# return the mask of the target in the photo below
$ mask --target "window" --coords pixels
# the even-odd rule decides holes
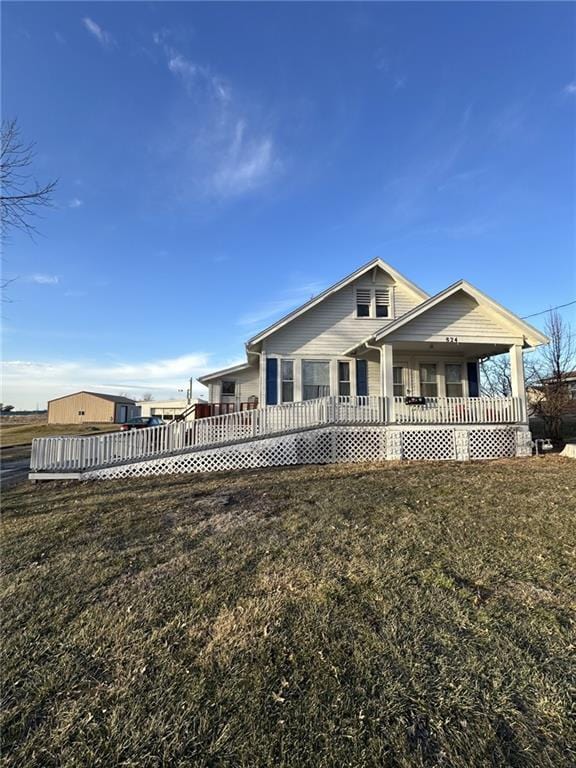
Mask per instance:
[[[356,289],[356,303],[357,317],[370,317],[371,313],[371,289]]]
[[[388,288],[375,289],[375,309],[377,318],[384,318],[389,316],[390,298],[390,292]]]
[[[446,382],[446,395],[449,397],[459,397],[463,396],[462,367],[460,364],[446,364],[445,368]]]
[[[404,372],[404,368],[400,366],[393,366],[393,395],[396,397],[405,397]]]
[[[391,289],[388,287],[380,288],[356,288],[356,316],[359,318],[386,318],[391,316],[390,305],[391,307]]]
[[[222,381],[222,396],[235,396],[235,381],[231,381]]]
[[[436,364],[420,364],[420,390],[421,396],[428,397],[437,397],[438,391],[436,369]]]
[[[294,364],[292,360],[281,360],[281,402],[292,402],[294,399]]]
[[[350,396],[351,392],[350,389],[350,362],[338,362],[339,384],[338,383],[339,391],[339,396]]]
[[[303,400],[313,399],[328,396],[330,395],[330,365],[328,361],[308,361],[304,360],[302,363],[302,380]]]
[[[83,416],[85,415],[85,411],[83,410],[79,410],[78,413],[79,416]]]

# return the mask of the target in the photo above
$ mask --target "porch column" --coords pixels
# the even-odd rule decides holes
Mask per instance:
[[[266,405],[266,351],[261,351],[259,358],[259,400],[258,407],[261,408]]]
[[[521,422],[526,421],[526,412],[527,414],[525,383],[522,346],[518,344],[510,346],[511,385],[512,396],[520,398],[521,404]]]
[[[386,422],[395,422],[394,413],[393,386],[393,349],[391,344],[383,344],[381,348],[380,359],[380,368],[381,394],[384,399],[386,410]]]

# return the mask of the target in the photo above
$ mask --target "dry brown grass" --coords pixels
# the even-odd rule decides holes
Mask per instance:
[[[10,421],[3,416],[0,425],[0,446],[29,444],[34,438],[64,435],[79,435],[105,431],[113,431],[119,429],[119,425],[113,424],[90,423],[65,425],[61,424],[48,424],[45,417],[40,418],[34,417],[9,417]],[[16,422],[11,419],[23,419]]]
[[[250,768],[412,767],[417,766],[562,768],[575,764],[576,735],[571,715],[570,686],[574,684],[574,585],[576,482],[574,461],[551,457],[490,462],[313,467],[88,484],[61,483],[19,487],[5,493],[3,598],[4,766],[92,766]]]

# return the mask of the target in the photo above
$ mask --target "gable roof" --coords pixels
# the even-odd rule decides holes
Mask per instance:
[[[526,346],[537,346],[548,343],[548,338],[539,331],[465,280],[459,280],[442,291],[431,297],[386,326],[381,328],[372,335],[345,352],[347,354],[371,341],[379,341],[428,311],[460,291],[464,292],[477,301],[479,305],[486,307],[517,327],[521,334],[525,339]]]
[[[317,305],[327,298],[362,276],[374,268],[379,268],[386,272],[397,282],[403,285],[424,301],[429,295],[380,258],[375,258],[341,280],[331,286],[304,304],[289,313],[250,339],[246,344],[247,348],[253,347],[267,337]]]
[[[134,400],[126,397],[93,392],[83,390],[48,400],[48,403],[82,394],[86,394],[115,403],[135,404]]]

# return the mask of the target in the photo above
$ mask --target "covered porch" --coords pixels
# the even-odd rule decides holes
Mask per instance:
[[[480,424],[505,423],[527,426],[527,414],[523,354],[524,350],[548,343],[543,334],[465,281],[459,281],[379,330],[369,338],[345,351],[357,358],[366,357],[378,366],[380,394],[386,400],[389,423],[410,424],[475,423]],[[480,360],[507,353],[510,359],[510,397],[482,398],[480,390]]]
[[[523,351],[521,343],[490,343],[457,339],[424,342],[401,340],[367,344],[356,348],[351,354],[358,360],[365,359],[378,374],[378,392],[385,404],[386,424],[527,424],[527,414],[524,378]],[[509,397],[483,397],[480,390],[480,360],[499,354],[510,355],[511,379],[511,392]]]

